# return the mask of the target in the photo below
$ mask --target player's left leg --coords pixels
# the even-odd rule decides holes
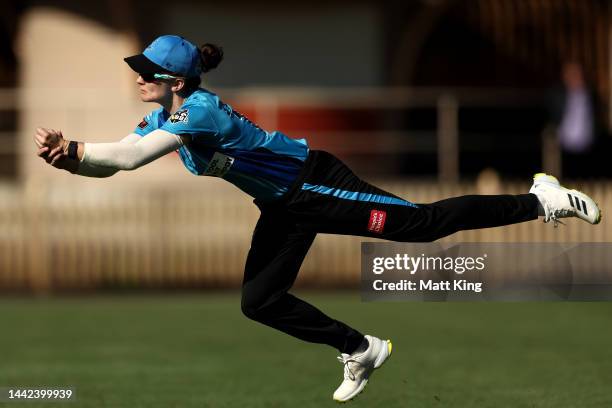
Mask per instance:
[[[566,191],[559,186],[555,187],[549,182],[546,186],[532,189],[532,193],[516,195],[472,196],[455,197],[429,204],[415,204],[377,188],[361,180],[345,165],[331,154],[320,151],[314,151],[309,155],[308,164],[301,180],[285,199],[286,208],[300,229],[316,232],[374,237],[397,241],[429,242],[461,230],[494,227],[537,219],[538,215],[555,214],[559,216],[576,215],[567,209],[568,204],[561,201],[560,195]],[[370,341],[366,351],[359,350],[341,357],[345,367],[345,379],[334,395],[335,400],[346,401],[355,396],[365,385],[372,371],[388,358],[391,351],[390,342],[386,343],[387,349],[380,343]],[[369,357],[378,353],[374,350],[383,350],[381,359]]]
[[[594,201],[582,193],[564,188],[552,176],[536,175],[530,194],[508,195],[469,195],[451,198],[427,204],[416,204],[403,199],[369,184],[360,179],[345,165],[331,154],[324,152],[316,152],[315,158],[299,189],[289,197],[288,210],[305,225],[317,232],[373,237],[402,242],[430,242],[459,231],[503,226],[537,219],[539,215],[545,215],[545,221],[574,215],[590,223],[598,223],[601,215]],[[576,199],[580,199],[580,211]]]
[[[560,218],[570,217],[574,216],[592,224],[598,224],[602,217],[600,209],[593,199],[587,195],[579,191],[563,187],[555,177],[543,173],[539,173],[534,176],[534,181],[530,191],[538,197],[541,204],[541,210],[544,217],[544,222],[553,221],[556,227]]]

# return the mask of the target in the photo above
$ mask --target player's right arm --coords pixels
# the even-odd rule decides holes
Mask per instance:
[[[218,137],[220,132],[208,109],[201,106],[190,106],[176,112],[166,119],[161,108],[146,116],[133,132],[135,136],[129,136],[130,143],[90,143],[78,142],[65,139],[60,132],[37,128],[35,140],[40,150],[39,155],[45,157],[48,163],[77,174],[99,177],[107,176],[119,170],[134,170],[155,160],[192,142],[195,133],[199,137]],[[110,170],[99,170],[106,167]]]
[[[109,177],[117,173],[120,169],[109,167],[99,166],[86,162],[80,162],[74,174],[90,177],[102,178]],[[119,143],[132,144],[138,142],[141,138],[139,134],[132,133],[120,140]]]
[[[55,167],[61,168],[74,173],[78,173],[80,168],[80,174],[84,174],[83,167],[89,170],[90,166],[108,168],[115,170],[134,170],[178,149],[191,139],[188,135],[177,135],[161,129],[157,129],[138,139],[135,143],[86,143],[66,140],[60,132],[46,129],[38,128],[35,137],[35,141],[39,149],[38,155],[45,158],[48,163]]]
[[[149,145],[147,152],[149,156],[152,151],[159,150],[158,144],[152,144],[150,140],[142,144],[143,139],[151,139],[146,137],[156,131],[160,123],[159,116],[162,111],[161,108],[148,113],[135,128],[133,132],[116,143],[89,143],[93,151],[93,160],[83,160],[82,156],[84,143],[79,143],[78,156],[73,158],[68,157],[68,151],[62,148],[65,141],[61,131],[56,131],[51,129],[37,128],[34,140],[39,148],[38,155],[46,160],[46,162],[57,168],[66,170],[74,174],[98,178],[109,177],[121,170],[128,170],[130,162],[126,164],[126,158],[131,159],[143,157],[142,147]],[[95,152],[101,148],[102,156],[106,158],[104,161],[96,160],[100,155]],[[135,145],[139,145],[139,149],[135,149]]]
[[[117,173],[120,169],[111,167],[101,166],[86,162],[80,162],[66,158],[52,163],[55,167],[73,172],[72,173],[88,177],[101,178],[109,177]],[[35,141],[38,147],[39,147],[38,156],[44,158],[47,162],[51,164],[53,157],[49,155],[51,148],[40,145],[35,136]],[[138,142],[143,137],[135,133],[131,133],[119,141],[118,143],[125,144],[133,144]],[[38,128],[37,132],[57,133],[60,136],[62,136],[61,131],[55,131],[51,129]]]

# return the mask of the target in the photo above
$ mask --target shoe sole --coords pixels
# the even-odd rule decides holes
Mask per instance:
[[[598,211],[598,215],[596,219],[592,223],[587,220],[582,220],[593,224],[591,225],[599,224],[602,219],[602,211],[598,203],[586,194],[578,190],[574,189],[568,189],[562,186],[561,185],[556,177],[549,175],[545,173],[536,173],[533,177],[534,182],[538,181],[542,183],[555,184],[564,188],[564,189],[577,195],[582,199],[586,199],[592,201],[595,205]],[[546,178],[547,180],[537,180],[539,179],[543,179]],[[553,180],[548,180],[549,178]]]
[[[381,367],[388,360],[392,353],[393,346],[391,340],[386,340],[387,350],[387,354],[385,358],[381,361],[375,360],[374,369],[370,375],[371,376],[375,370]],[[343,404],[351,401],[355,399],[358,395],[362,393],[369,381],[368,377],[360,386],[355,393],[345,400],[341,400],[333,399],[338,403]]]

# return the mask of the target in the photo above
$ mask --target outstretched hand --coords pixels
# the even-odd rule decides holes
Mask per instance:
[[[37,128],[34,138],[35,144],[37,145],[38,149],[37,155],[45,160],[49,164],[57,168],[64,169],[72,171],[75,166],[74,160],[68,160],[67,155],[67,149],[68,141],[64,139],[62,132],[58,130],[42,128]]]

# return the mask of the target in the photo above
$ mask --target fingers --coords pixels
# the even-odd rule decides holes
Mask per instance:
[[[51,148],[44,146],[46,147],[43,147],[39,148],[37,152],[37,156],[41,157],[45,157],[50,149]]]
[[[46,129],[42,128],[36,128],[36,132],[35,133],[34,138],[38,145],[39,144],[44,144],[47,139],[49,135],[49,133]]]
[[[43,158],[46,162],[50,164],[52,161],[53,157],[50,156],[49,153],[50,148],[46,146],[45,146],[37,150],[37,156]]]
[[[40,140],[41,140],[48,138],[51,134],[55,133],[53,131],[49,129],[37,127],[36,130],[35,137]]]
[[[61,160],[63,160],[65,157],[65,155],[61,154],[59,154],[54,157],[53,157],[49,163],[53,166]]]
[[[62,159],[67,156],[63,153],[63,148],[59,147],[50,151],[48,155],[48,162],[52,165],[59,161],[58,160]]]
[[[49,156],[50,158],[54,158],[57,155],[63,153],[63,146],[61,145],[54,148],[49,152]]]
[[[37,155],[42,158],[49,164],[53,166],[60,162],[66,158],[66,155],[60,152],[61,153],[53,155],[49,153],[48,152],[49,148],[47,147],[43,147],[43,148],[38,150]]]
[[[43,128],[38,127],[36,130],[34,137],[35,144],[36,144],[38,148],[42,148],[44,146],[46,139],[48,135],[48,132]]]
[[[47,129],[48,128],[37,127],[34,136],[34,141],[38,149],[37,152],[37,156],[42,158],[49,164],[55,167],[62,168],[64,160],[66,156],[63,151],[64,143],[63,135],[61,130]]]
[[[38,148],[42,148],[44,146],[48,146],[54,148],[62,144],[63,136],[61,131],[56,131],[56,130],[39,127],[36,130],[34,137],[34,141]]]

